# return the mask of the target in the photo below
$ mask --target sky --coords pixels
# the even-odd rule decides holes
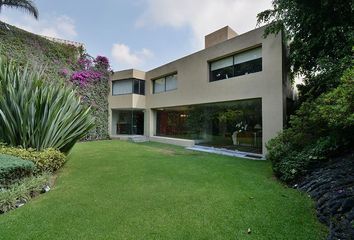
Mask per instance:
[[[136,0],[132,1],[114,0],[103,0],[98,2],[83,0],[33,0],[39,11],[39,17],[37,21],[31,16],[21,11],[4,7],[0,13],[0,20],[34,33],[84,43],[88,53],[93,56],[101,55],[108,56],[114,71],[133,68],[145,71],[150,70],[161,65],[185,56],[204,48],[204,36],[227,25],[234,29],[237,33],[241,34],[256,28],[256,16],[259,12],[271,8],[271,0]]]

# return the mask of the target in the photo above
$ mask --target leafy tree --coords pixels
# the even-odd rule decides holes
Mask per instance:
[[[315,0],[311,1],[299,0],[273,0],[273,9],[267,10],[258,14],[258,23],[268,23],[264,35],[283,33],[289,45],[289,66],[292,76],[298,74],[304,77],[304,83],[298,86],[299,92],[299,108],[290,119],[289,127],[267,144],[268,153],[267,158],[271,161],[275,174],[283,181],[290,182],[303,175],[316,164],[326,160],[333,155],[344,154],[347,150],[351,151],[353,143],[354,119],[354,102],[352,50],[354,43],[354,23],[353,0]]]
[[[265,23],[269,24],[266,29],[265,35],[272,33],[278,33],[283,29],[290,48],[289,63],[292,75],[301,74],[304,78],[304,84],[299,86],[299,96],[300,102],[314,99],[323,93],[337,86],[343,73],[351,64],[351,60],[352,56],[351,51],[354,44],[354,35],[353,31],[354,25],[353,0],[314,0],[310,1],[304,0],[273,0],[272,4],[274,9],[264,11],[258,14],[258,23]]]
[[[274,172],[283,181],[290,182],[304,174],[316,163],[327,160],[331,155],[345,154],[347,150],[352,151],[353,147],[354,133],[354,67],[346,71],[337,87],[328,92],[323,94],[313,101],[304,102],[297,111],[295,115],[291,116],[290,123],[291,127],[285,130],[275,138],[269,141],[267,145],[268,153],[267,158],[271,161]]]
[[[1,11],[3,7],[15,8],[26,12],[33,16],[34,18],[38,19],[39,14],[37,9],[33,1],[29,0],[0,0],[0,11]]]

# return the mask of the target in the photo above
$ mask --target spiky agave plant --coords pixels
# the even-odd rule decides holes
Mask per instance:
[[[43,80],[43,71],[33,71],[27,67],[22,68],[12,62],[0,57],[0,140],[12,146],[20,146],[24,148],[33,148],[40,150],[51,147],[59,150],[63,152],[68,152],[78,140],[82,138],[94,125],[94,120],[90,115],[90,109],[83,106],[76,94],[75,90],[68,87],[55,84]]]

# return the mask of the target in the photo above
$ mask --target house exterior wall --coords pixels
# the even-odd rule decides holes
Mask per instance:
[[[145,73],[139,71],[133,70],[122,71],[114,74],[111,79],[122,79],[132,77],[146,80],[145,91],[145,96],[139,96],[137,97],[132,94],[125,96],[109,96],[109,105],[110,109],[138,108],[145,109],[145,135],[152,137],[156,134],[155,124],[155,113],[154,109],[179,106],[257,98],[262,98],[262,115],[263,139],[262,153],[266,153],[265,144],[279,132],[283,129],[284,122],[285,100],[285,89],[288,83],[284,83],[284,64],[285,58],[281,34],[268,36],[267,38],[263,38],[264,27],[262,27],[230,39],[154,69]],[[262,71],[254,73],[213,82],[209,82],[209,62],[217,59],[253,48],[258,46],[262,46]],[[177,72],[177,90],[153,94],[152,80],[171,73]]]
[[[236,36],[237,36],[237,33],[228,26],[225,27],[220,29],[216,31],[205,36],[205,48],[207,48],[217,44],[223,42]]]

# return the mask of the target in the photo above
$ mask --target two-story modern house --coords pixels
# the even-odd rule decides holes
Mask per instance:
[[[227,26],[205,37],[205,49],[146,72],[133,69],[115,72],[110,79],[111,92],[109,96],[109,131],[112,138],[125,138],[131,135],[143,135],[152,141],[163,142],[185,146],[202,145],[261,154],[266,154],[265,143],[283,129],[286,118],[286,110],[287,100],[292,98],[292,89],[285,69],[286,51],[281,34],[263,37],[264,27],[239,35]]]

